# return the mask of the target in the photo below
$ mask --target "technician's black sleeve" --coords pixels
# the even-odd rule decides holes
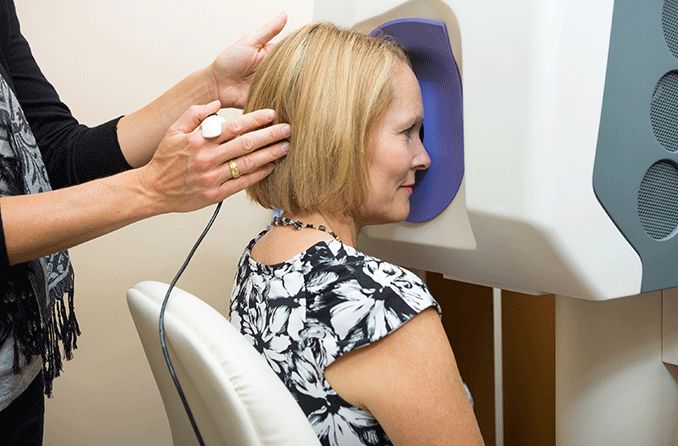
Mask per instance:
[[[21,33],[13,1],[6,0],[5,22],[2,49],[4,59],[3,64],[9,76],[10,84],[18,98],[37,141],[47,168],[52,188],[57,188],[81,183],[125,170],[130,167],[126,162],[119,146],[116,129],[118,118],[93,128],[79,124],[65,104],[61,102],[55,89],[45,78],[34,58],[27,42]]]
[[[68,108],[60,99],[55,89],[45,78],[34,58],[27,42],[21,33],[13,0],[0,0],[0,70],[17,97],[35,136],[48,172],[51,184],[54,189],[82,183],[94,179],[114,174],[130,168],[121,151],[117,135],[117,118],[95,127],[90,128],[77,122]],[[0,225],[0,271],[6,268],[8,262],[3,230]]]

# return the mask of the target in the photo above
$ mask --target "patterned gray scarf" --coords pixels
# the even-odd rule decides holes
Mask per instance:
[[[14,354],[13,373],[20,373],[20,354],[28,360],[34,356],[41,356],[43,365],[44,393],[51,396],[52,382],[62,369],[61,342],[66,359],[71,359],[73,349],[77,347],[76,338],[80,333],[73,309],[73,272],[67,252],[63,251],[10,267],[6,277],[0,278],[0,346],[12,335],[14,340]],[[47,172],[33,134],[17,99],[4,78],[0,74],[0,196],[33,194],[51,190]]]

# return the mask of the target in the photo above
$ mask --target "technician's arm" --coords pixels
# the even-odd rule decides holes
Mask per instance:
[[[207,105],[191,107],[168,131],[151,161],[143,167],[75,186],[32,195],[0,197],[0,211],[9,265],[20,263],[71,247],[147,217],[164,213],[190,211],[218,202],[260,180],[272,171],[271,161],[284,155],[286,143],[275,143],[287,137],[286,125],[275,125],[262,128],[274,120],[273,110],[255,111],[222,124],[222,136],[205,142],[200,132],[199,122],[219,109],[219,101]],[[233,180],[227,161],[235,158],[242,177]],[[255,150],[270,145],[266,150]]]
[[[255,69],[270,49],[270,39],[277,35],[286,23],[285,14],[281,15],[254,33],[241,39],[220,54],[212,64],[190,75],[147,106],[132,114],[95,127],[84,126],[76,120],[41,71],[21,30],[13,1],[0,1],[0,70],[19,100],[41,151],[53,189],[82,183],[143,165],[150,159],[168,128],[190,105],[208,103],[219,98],[223,107],[242,106],[247,95],[250,79]]]
[[[271,46],[270,40],[280,32],[286,23],[286,15],[282,14],[254,33],[244,37],[222,52],[212,64],[191,74],[144,108],[121,119],[118,124],[118,137],[122,151],[128,163],[134,167],[144,165],[151,157],[170,124],[174,122],[184,110],[193,104],[203,104],[216,99],[220,100],[222,107],[242,107],[247,96],[250,81],[255,69],[266,56]]]
[[[401,327],[374,344],[353,351],[340,358],[326,369],[325,376],[340,396],[355,406],[369,410],[379,422],[395,445],[483,445],[483,440],[471,404],[464,390],[453,353],[446,336],[438,313],[433,309],[427,309]]]

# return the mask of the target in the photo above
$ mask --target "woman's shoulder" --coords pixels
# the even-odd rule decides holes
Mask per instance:
[[[307,320],[318,332],[331,333],[329,337],[335,350],[340,354],[375,342],[397,329],[427,308],[434,307],[440,313],[440,307],[428,290],[423,280],[409,270],[369,255],[339,242],[332,242],[327,243],[324,257],[328,262],[326,267],[318,268],[315,273],[308,276],[306,282],[309,299],[307,303]]]

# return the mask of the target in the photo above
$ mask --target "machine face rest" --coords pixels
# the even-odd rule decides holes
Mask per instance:
[[[423,143],[431,159],[431,166],[425,171],[418,172],[414,191],[411,197],[411,207],[407,222],[421,223],[433,219],[446,209],[455,197],[460,187],[464,173],[464,135],[462,86],[459,70],[450,45],[450,41],[445,22],[419,18],[404,18],[386,22],[371,32],[372,35],[386,35],[397,40],[407,52],[414,72],[420,84],[424,111],[424,134]]]

